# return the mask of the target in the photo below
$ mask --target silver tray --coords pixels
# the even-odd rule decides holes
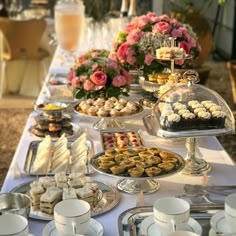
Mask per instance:
[[[51,166],[48,173],[47,174],[45,170],[45,173],[34,173],[33,168],[33,164],[35,160],[38,146],[41,141],[32,141],[29,146],[26,157],[24,168],[24,170],[27,174],[35,176],[46,175],[54,175],[54,174],[51,169]],[[93,145],[91,141],[88,140],[87,139],[86,144],[88,148],[88,156],[94,155],[93,154]],[[68,148],[70,148],[70,147],[73,142],[74,141],[68,140]],[[70,163],[68,169],[67,174],[71,172],[71,168],[72,166]],[[53,143],[57,142],[55,140],[51,142]],[[69,160],[68,161],[69,163]],[[52,166],[52,163],[51,164]]]
[[[136,236],[140,235],[140,225],[143,220],[147,217],[152,215],[153,213],[153,207],[151,206],[146,206],[142,207],[135,207],[127,210],[120,214],[118,221],[119,235],[122,236]],[[199,222],[202,227],[203,232],[201,236],[208,236],[209,231],[210,229],[210,225],[209,221],[213,214],[215,214],[218,209],[213,210],[212,209],[210,214],[206,208],[204,211],[201,211],[199,206],[191,206],[191,212],[190,216]]]
[[[102,146],[103,150],[107,150],[106,149],[104,145],[104,142],[103,137],[104,133],[112,133],[110,134],[121,132],[125,134],[125,133],[130,132],[136,132],[134,133],[138,134],[139,137],[141,142],[141,145],[138,146],[144,146],[144,143],[143,138],[141,134],[141,130],[139,129],[140,130],[128,129],[118,129],[116,130],[100,130],[100,134]],[[131,145],[127,146],[128,148],[135,147],[133,146],[129,146]],[[111,148],[108,149],[114,149],[115,147]]]
[[[109,211],[115,207],[119,202],[121,198],[121,194],[120,193],[114,186],[110,184],[105,182],[101,182],[94,180],[94,182],[98,184],[98,187],[100,191],[100,200],[95,208],[93,208],[92,213],[91,211],[92,216],[97,216]],[[32,218],[42,220],[53,220],[53,216],[37,211],[30,210],[30,212],[29,217]],[[11,192],[28,193],[30,189],[30,185],[32,181],[25,183],[14,188],[9,192]]]
[[[229,127],[218,129],[197,130],[181,131],[173,132],[164,130],[160,127],[159,120],[157,123],[155,119],[151,116],[153,115],[147,115],[143,117],[143,122],[145,127],[149,134],[156,136],[167,138],[195,137],[202,136],[215,136],[234,132],[234,130],[233,129]]]

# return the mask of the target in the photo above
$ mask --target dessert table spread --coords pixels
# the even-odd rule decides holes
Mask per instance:
[[[215,137],[210,136],[208,137],[202,137],[198,138],[198,155],[204,158],[210,164],[212,169],[208,174],[208,185],[226,185],[235,184],[236,172],[236,167],[230,157]],[[29,117],[19,143],[4,183],[1,192],[8,192],[17,186],[35,179],[35,176],[30,176],[24,172],[24,166],[27,153],[30,142],[41,139],[34,136],[29,132],[29,128],[34,124],[34,118],[38,113],[33,110]],[[165,196],[175,196],[184,193],[184,184],[202,184],[204,178],[201,176],[189,176],[178,174],[160,179],[160,188],[157,192],[150,194],[144,195],[144,204],[150,207],[157,198]],[[173,151],[185,157],[187,150],[184,142],[179,141],[167,140],[149,135],[146,131],[142,121],[143,115],[150,113],[150,109],[144,109],[143,113],[125,120],[126,128],[130,129],[141,130],[141,134],[145,145],[159,147]],[[121,213],[128,209],[136,206],[138,194],[121,193],[121,199],[117,206],[106,213],[93,217],[104,226],[104,236],[119,235],[118,228],[118,218]],[[102,149],[100,133],[92,127],[98,118],[81,117],[77,114],[72,114],[72,119],[73,123],[77,123],[83,130],[86,129],[88,134],[88,139],[92,141],[94,145],[94,152],[97,153],[103,151]],[[58,47],[46,78],[47,81],[51,73],[64,73],[68,72],[69,65],[63,64],[61,52]],[[30,229],[30,234],[38,236],[41,235],[42,229],[49,222],[33,219],[29,219]],[[113,177],[96,173],[90,175],[96,180],[109,183],[115,185],[120,178]],[[45,102],[45,85],[40,92],[37,103]],[[130,98],[135,100],[140,98],[138,94],[133,94]]]

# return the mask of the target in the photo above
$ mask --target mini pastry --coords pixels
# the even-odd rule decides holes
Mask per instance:
[[[135,167],[128,170],[128,174],[129,173],[131,177],[141,177],[142,176],[144,172],[144,168],[143,168],[139,166],[140,167]]]
[[[161,168],[155,167],[150,167],[145,169],[145,174],[146,172],[147,176],[152,177],[159,175],[161,172]]]

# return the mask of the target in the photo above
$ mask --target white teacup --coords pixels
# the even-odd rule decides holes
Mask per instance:
[[[60,235],[69,235],[84,234],[87,232],[89,225],[91,215],[90,204],[85,201],[77,199],[69,199],[60,202],[55,205],[54,210],[54,215],[55,225],[57,230]]]
[[[200,235],[193,232],[187,231],[177,231],[173,232],[167,235],[170,236],[200,236]]]
[[[226,197],[225,200],[225,215],[226,221],[228,225],[230,232],[232,233],[236,232],[236,192],[235,194],[231,194]]]
[[[190,213],[190,206],[188,202],[182,199],[177,198],[173,197],[165,197],[157,200],[154,203],[153,212],[154,210],[154,220],[161,232],[166,233],[164,234],[169,233],[178,230],[183,230],[187,227]]]
[[[29,227],[28,224],[28,220],[23,216],[15,214],[5,214],[0,216],[0,236],[9,236],[7,235],[16,236],[28,236]]]

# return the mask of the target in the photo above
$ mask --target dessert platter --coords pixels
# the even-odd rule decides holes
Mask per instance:
[[[73,136],[78,135],[81,130],[79,126],[80,125],[75,124],[71,122],[71,116],[67,114],[62,114],[62,112],[54,112],[56,113],[44,114],[46,113],[40,114],[34,117],[35,124],[34,125],[30,127],[29,132],[38,137],[42,138],[48,135],[49,135],[53,138],[58,138],[64,134],[69,137],[69,136]]]
[[[202,85],[193,83],[197,81],[196,72],[191,70],[185,72],[184,75],[189,82],[186,84],[176,84],[168,91],[160,97],[158,102],[155,105],[152,111],[151,115],[146,115],[143,119],[144,124],[148,132],[153,135],[165,138],[187,138],[186,145],[188,151],[186,160],[188,160],[185,168],[182,172],[183,174],[192,175],[202,175],[211,169],[210,165],[201,158],[196,157],[195,152],[197,142],[196,137],[213,135],[211,136],[226,134],[234,132],[235,128],[235,123],[233,114],[227,104],[220,95]]]
[[[160,235],[153,222],[152,215],[153,217],[153,206],[146,206],[142,207],[135,207],[127,210],[120,214],[118,219],[119,235],[123,236],[148,235],[146,236],[156,235],[154,236]],[[210,230],[210,226],[209,222],[213,214],[206,211],[201,211],[199,206],[195,205],[191,205],[190,217],[187,229],[188,231],[197,233],[203,236],[208,236],[209,230]],[[153,230],[155,230],[155,234],[153,234]],[[211,236],[215,235],[217,234],[211,234]]]
[[[89,99],[81,101],[75,105],[74,110],[75,113],[81,116],[93,117],[94,118],[99,118],[99,120],[93,125],[94,129],[102,130],[107,129],[124,129],[125,125],[122,119],[124,119],[135,116],[139,114],[143,111],[143,107],[138,103],[131,101],[127,100],[123,98],[118,99],[114,97],[111,97],[106,100],[103,98],[93,99]]]
[[[94,180],[90,177],[82,176],[81,174],[75,173],[71,173],[71,175],[66,176],[66,181],[63,182],[56,180],[57,176],[53,177],[44,176],[35,181],[31,181],[18,186],[11,190],[11,192],[17,192],[26,194],[30,195],[32,199],[32,203],[29,215],[30,218],[38,219],[43,220],[53,220],[53,211],[55,204],[63,199],[72,197],[73,198],[84,199],[82,200],[88,201],[91,206],[91,215],[94,216],[99,215],[111,210],[119,203],[121,196],[119,192],[115,187],[110,184],[105,182],[101,182]],[[65,175],[61,172],[57,174],[60,176]],[[41,206],[38,199],[42,200]],[[83,180],[85,182],[81,182],[77,179]],[[47,190],[44,189],[47,184]],[[69,187],[69,183],[72,187]],[[41,198],[38,196],[44,196]]]
[[[166,177],[177,173],[181,171],[184,167],[185,163],[182,157],[176,153],[162,149],[152,147],[148,147],[142,146],[143,147],[126,148],[122,148],[108,149],[104,152],[99,153],[92,157],[90,161],[93,168],[98,172],[109,176],[121,178],[120,179],[117,184],[117,188],[124,192],[131,193],[138,193],[142,190],[145,194],[154,192],[158,190],[160,186],[159,182],[155,179]]]
[[[137,130],[120,130],[112,131],[102,130],[101,132],[100,130],[101,142],[103,146],[103,150],[128,147],[128,148],[144,146],[144,144],[143,140],[141,136],[141,130],[135,131]]]
[[[76,172],[80,171],[84,173],[86,166],[86,162],[89,157],[93,154],[93,146],[92,142],[86,139],[86,133],[82,133],[75,141],[68,140],[66,136],[62,135],[57,141],[53,140],[50,136],[46,136],[42,141],[32,141],[29,146],[24,167],[24,170],[27,174],[36,176],[45,175],[53,175],[58,172],[63,171],[69,174],[70,173],[76,171]]]

